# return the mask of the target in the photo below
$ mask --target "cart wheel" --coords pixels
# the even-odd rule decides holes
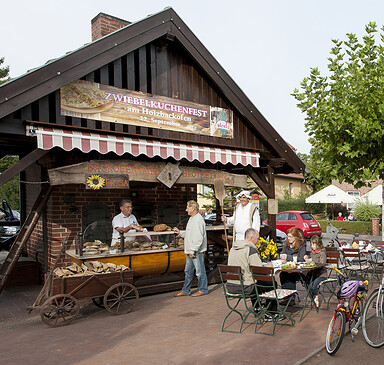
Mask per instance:
[[[104,309],[105,307],[103,301],[103,297],[94,297],[93,296],[92,301],[97,307]]]
[[[79,305],[77,300],[73,296],[65,294],[58,294],[47,299],[44,303],[40,309],[40,313],[42,321],[48,325],[53,327],[62,326],[66,325],[70,323],[78,316],[79,312]]]
[[[119,283],[110,287],[106,292],[104,296],[104,305],[107,311],[114,315],[128,313],[134,308],[137,303],[139,295],[137,289],[132,285],[128,283]]]

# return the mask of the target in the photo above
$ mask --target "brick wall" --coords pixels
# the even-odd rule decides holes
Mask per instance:
[[[104,13],[100,13],[91,20],[92,36],[92,41],[94,41],[130,24],[131,22],[112,16],[108,15]]]
[[[334,179],[331,183],[345,192],[352,191],[359,191],[361,196],[367,193],[371,190],[377,186],[382,184],[384,180],[379,179],[378,180],[372,181],[371,182],[372,186],[370,187],[362,187],[358,189],[357,189],[351,184],[344,182],[346,181],[340,182]]]

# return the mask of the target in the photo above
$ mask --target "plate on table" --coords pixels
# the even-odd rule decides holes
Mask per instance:
[[[301,264],[301,268],[311,268],[316,267],[316,264],[313,262],[309,263],[305,263]]]
[[[281,265],[281,269],[288,270],[293,270],[297,268],[297,266],[295,262],[286,262],[285,264]]]

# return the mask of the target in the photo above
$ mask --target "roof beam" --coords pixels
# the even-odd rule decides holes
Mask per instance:
[[[1,186],[10,180],[15,176],[28,167],[33,163],[46,154],[49,152],[41,149],[36,149],[24,157],[11,167],[6,170],[2,173],[0,175],[0,186]]]

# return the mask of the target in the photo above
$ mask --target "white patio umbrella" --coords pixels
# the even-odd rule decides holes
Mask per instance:
[[[330,185],[305,199],[306,203],[354,203],[355,198],[334,185]]]
[[[332,218],[334,218],[333,205],[335,203],[354,203],[355,198],[345,192],[339,188],[333,185],[330,185],[305,199],[306,203],[324,203],[328,204],[328,203],[332,204]]]
[[[361,199],[365,199],[371,202],[372,204],[381,205],[383,204],[382,193],[383,186],[380,184],[371,190],[367,193],[362,196]]]

